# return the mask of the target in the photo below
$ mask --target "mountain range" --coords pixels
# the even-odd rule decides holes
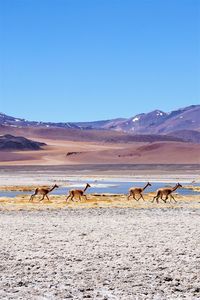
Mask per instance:
[[[130,118],[120,118],[100,121],[88,122],[61,122],[57,123],[53,122],[45,122],[29,121],[25,119],[18,118],[1,113],[0,114],[0,126],[5,128],[5,130],[12,127],[19,128],[47,128],[79,129],[86,131],[95,130],[122,132],[129,136],[136,135],[148,136],[151,135],[167,135],[181,140],[200,143],[200,105],[193,105],[175,110],[168,113],[160,110],[155,110],[151,112],[138,114]],[[85,132],[86,135],[89,134]]]
[[[135,134],[168,134],[174,131],[185,130],[193,130],[200,131],[200,105],[194,105],[187,107],[183,108],[167,113],[160,110],[155,110],[151,112],[147,113],[143,113],[139,114],[127,119],[117,119],[113,120],[92,122],[84,123],[77,123],[75,124],[83,128],[98,129],[105,129],[121,131],[130,133]]]
[[[0,135],[5,135],[1,137],[0,164],[34,164],[42,165],[51,164],[103,164],[107,163],[118,164],[132,163],[141,164],[163,163],[172,164],[180,164],[187,163],[192,164],[200,163],[200,105],[191,105],[168,113],[160,110],[155,110],[148,113],[142,113],[126,119],[122,118],[108,120],[89,122],[62,122],[58,123],[50,122],[37,122],[0,114]]]

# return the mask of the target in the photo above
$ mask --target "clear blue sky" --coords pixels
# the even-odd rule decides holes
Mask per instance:
[[[167,111],[192,104],[200,104],[199,72],[200,64],[199,41],[200,31],[200,0],[0,0],[0,111],[8,114],[33,120],[56,121],[81,121],[106,119],[118,117],[130,117],[141,112],[147,112],[158,108]]]

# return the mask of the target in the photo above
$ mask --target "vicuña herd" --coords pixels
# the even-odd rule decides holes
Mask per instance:
[[[156,191],[156,195],[151,202],[153,203],[155,199],[158,204],[160,198],[165,204],[169,197],[171,203],[172,198],[175,202],[177,202],[172,194],[175,191],[183,186],[179,183],[178,183],[173,187],[167,187],[161,188]],[[87,198],[85,193],[88,188],[92,186],[88,183],[87,183],[84,189],[76,189],[70,190],[68,195],[66,199],[66,202],[73,200],[74,202],[74,198],[78,198],[79,202],[83,196],[87,201]],[[149,182],[143,187],[133,187],[129,189],[129,193],[127,197],[129,201],[131,197],[135,200],[138,201],[142,198],[144,202],[143,192],[148,186],[152,186]],[[42,198],[39,200],[42,201],[45,197],[49,200],[48,194],[56,188],[59,188],[59,186],[55,184],[54,186],[47,188],[36,188],[34,194],[32,194],[29,201],[33,201],[33,198],[38,195],[42,195]]]

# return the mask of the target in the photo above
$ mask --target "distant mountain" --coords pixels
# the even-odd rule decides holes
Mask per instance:
[[[105,120],[89,122],[79,122],[75,123],[79,128],[84,129],[111,129],[113,123],[113,125],[116,125],[118,123],[124,122],[127,120],[124,118],[116,118],[118,119],[109,120]]]
[[[191,130],[200,131],[200,105],[193,105],[191,106],[167,113],[163,112],[164,111],[156,110],[145,114],[143,113],[135,116],[125,121],[117,122],[111,125],[107,124],[107,129],[117,130],[119,131],[123,131],[135,134],[168,134],[173,131],[182,130]]]
[[[30,121],[23,119],[16,118],[0,113],[0,126],[17,127],[32,127],[63,128],[74,129],[91,130],[103,130],[122,131],[131,134],[143,134],[147,135],[151,134],[162,135],[168,135],[172,132],[180,131],[185,130],[190,130],[200,132],[200,105],[191,105],[191,106],[183,108],[167,113],[159,110],[155,110],[151,112],[147,113],[143,113],[139,114],[127,119],[123,118],[90,122],[68,122],[64,123],[62,122],[58,123],[50,122],[40,122]]]
[[[156,110],[149,113],[144,113],[136,115],[133,117],[124,121],[111,124],[111,126],[108,125],[107,128],[110,129],[114,130],[123,131],[135,134],[156,134],[157,132],[156,128],[163,123],[167,116],[167,114],[159,110]]]
[[[47,145],[44,143],[42,143],[31,140],[23,137],[19,137],[8,134],[6,135],[0,136],[0,151],[5,151],[23,150],[40,150],[42,146]]]
[[[57,123],[51,122],[43,122],[29,121],[25,119],[17,118],[11,116],[5,115],[7,114],[0,113],[0,125],[15,127],[51,127],[70,128],[80,128],[75,123],[65,122],[67,123],[61,122]]]

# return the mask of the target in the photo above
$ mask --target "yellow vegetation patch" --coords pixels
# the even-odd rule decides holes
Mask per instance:
[[[185,189],[188,189],[193,191],[200,192],[200,186],[196,186],[188,185],[189,186],[184,186]]]
[[[18,191],[27,192],[25,191],[29,192],[34,190],[39,186],[18,186],[14,185],[12,186],[1,186],[0,189],[2,191]],[[41,186],[41,188],[45,188],[48,186]]]
[[[146,209],[159,208],[183,208],[181,207],[200,209],[200,196],[183,196],[175,194],[175,198],[178,202],[170,202],[168,199],[166,204],[160,199],[158,204],[157,202],[152,203],[151,200],[153,199],[154,193],[149,193],[144,196],[145,201],[141,200],[137,201],[133,199],[128,200],[126,195],[98,194],[99,195],[91,194],[87,195],[87,201],[83,198],[81,201],[77,200],[66,202],[66,195],[49,195],[50,201],[46,200],[40,201],[41,196],[36,196],[33,201],[29,201],[31,195],[19,195],[13,198],[4,197],[0,197],[0,210],[36,210],[55,209],[74,208],[72,209],[91,208],[112,208],[116,207],[121,208]]]

